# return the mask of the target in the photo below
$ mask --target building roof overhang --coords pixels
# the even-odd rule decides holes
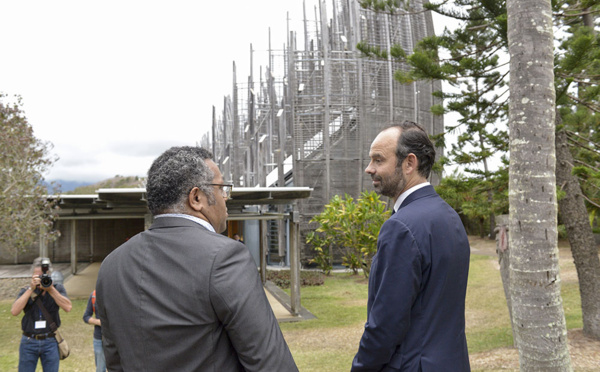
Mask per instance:
[[[74,219],[139,218],[143,218],[150,213],[147,207],[146,188],[106,188],[97,190],[95,194],[78,195],[74,194],[54,195],[49,196],[50,199],[58,200],[59,210],[58,214],[60,219]],[[310,197],[313,189],[308,187],[234,187],[231,194],[231,198],[226,201],[229,212],[229,220],[254,219],[255,213],[244,213],[243,208],[247,206],[293,204],[296,200]]]

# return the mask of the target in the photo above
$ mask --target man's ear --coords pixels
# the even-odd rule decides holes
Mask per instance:
[[[407,157],[404,160],[403,166],[406,173],[410,175],[418,170],[418,160],[415,154],[411,153],[409,153]]]
[[[188,195],[188,202],[191,209],[198,212],[202,211],[202,210],[204,206],[205,197],[204,193],[200,191],[198,187],[194,187],[190,192]]]

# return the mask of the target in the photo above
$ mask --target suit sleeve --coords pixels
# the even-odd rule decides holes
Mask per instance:
[[[123,371],[119,354],[116,346],[113,340],[111,325],[106,315],[106,310],[103,305],[103,293],[104,291],[102,279],[102,267],[101,267],[96,286],[96,316],[101,320],[102,328],[101,326],[102,334],[102,344],[106,362],[107,370],[111,372],[116,372]],[[91,305],[91,298],[90,303]]]
[[[298,371],[264,292],[264,288],[259,280],[257,267],[248,250],[243,244],[237,242],[218,252],[212,270],[210,288],[210,298],[217,314],[224,325],[233,346],[237,352],[240,361],[246,371]]]
[[[396,349],[402,342],[410,326],[411,309],[420,289],[422,278],[422,257],[415,238],[402,222],[395,220],[389,220],[382,228],[379,238],[375,268],[371,273],[369,292],[369,310],[364,332],[360,342],[359,350],[354,359],[351,371],[379,371],[390,361]]]

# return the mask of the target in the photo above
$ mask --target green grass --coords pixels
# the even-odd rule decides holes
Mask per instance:
[[[324,286],[302,288],[302,305],[318,317],[317,319],[303,322],[282,324],[281,326],[300,371],[338,371],[349,370],[353,358],[356,352],[366,318],[367,284],[362,277],[345,274],[337,274],[326,278]],[[471,259],[466,304],[467,329],[466,330],[469,353],[476,353],[513,345],[512,332],[501,279],[497,266],[497,257],[472,255]],[[569,329],[582,327],[581,312],[578,284],[571,282],[562,285],[562,293],[567,324]]]
[[[343,273],[327,277],[323,286],[303,287],[301,291],[302,305],[315,315],[317,319],[293,323],[282,323],[281,328],[297,363],[300,371],[348,371],[356,352],[366,318],[367,282],[363,277]],[[470,354],[512,345],[512,335],[501,281],[494,257],[472,255],[467,296],[467,338]],[[83,323],[82,317],[88,299],[73,300],[73,310],[67,314],[60,312],[63,323],[61,331],[72,347],[72,355],[61,363],[61,372],[84,371],[93,370],[94,363],[91,326]],[[11,301],[2,301],[0,305],[0,371],[13,371],[17,369],[21,316],[13,317],[10,313]],[[578,283],[568,281],[561,286],[568,329],[582,327],[581,310]]]
[[[308,309],[318,318],[310,321],[282,324],[282,330],[314,329],[342,327],[357,322],[364,322],[366,318],[367,289],[367,280],[362,276],[353,275],[345,274],[336,274],[326,277],[324,285],[311,287],[303,287],[301,291],[301,296],[302,306]]]
[[[494,267],[497,261],[496,257],[472,255],[471,259],[467,291],[466,304],[467,332],[469,352],[474,353],[505,346],[512,346],[512,333],[507,305],[499,271]]]

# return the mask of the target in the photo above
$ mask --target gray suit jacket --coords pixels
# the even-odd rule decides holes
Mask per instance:
[[[156,218],[150,229],[135,236],[106,257],[101,266],[97,283],[97,312],[102,323],[103,345],[109,371],[286,371],[298,371],[266,297],[258,275],[257,267],[248,250],[244,245],[226,237],[209,231],[193,221],[176,217]]]

